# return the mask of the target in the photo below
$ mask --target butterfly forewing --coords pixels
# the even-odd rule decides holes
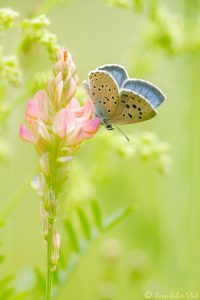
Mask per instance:
[[[111,123],[120,125],[124,124],[128,124],[135,123],[143,121],[150,119],[156,115],[156,111],[154,110],[152,106],[147,99],[141,95],[132,91],[123,89],[121,93],[120,101],[114,116],[110,121]]]
[[[106,120],[110,120],[113,115],[118,105],[120,97],[119,94],[119,90],[117,84],[110,74],[105,71],[97,71],[91,72],[89,75],[90,94],[97,114],[101,119]]]
[[[105,65],[98,68],[98,70],[103,70],[108,72],[115,80],[120,89],[127,80],[128,79],[128,75],[126,71],[122,66],[116,65],[112,64],[114,65]]]

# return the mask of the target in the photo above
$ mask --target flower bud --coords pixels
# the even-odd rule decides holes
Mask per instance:
[[[55,271],[58,263],[59,257],[60,241],[60,234],[54,229],[53,234],[53,239],[52,237],[53,242],[52,244],[53,244],[52,254],[51,258],[52,264],[52,271]]]

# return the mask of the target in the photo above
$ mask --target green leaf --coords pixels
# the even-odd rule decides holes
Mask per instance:
[[[104,219],[104,223],[103,226],[104,230],[106,230],[110,229],[117,224],[133,211],[133,209],[132,207],[128,207],[126,208],[122,208],[118,210],[112,214],[108,217]]]
[[[73,227],[71,220],[68,219],[64,221],[64,225],[67,232],[67,236],[69,240],[70,245],[71,245],[73,250],[77,253],[79,252],[79,245],[76,233]]]
[[[100,238],[103,233],[113,227],[126,217],[130,213],[134,210],[130,207],[117,210],[116,212],[107,217],[103,218],[101,210],[97,202],[94,201],[93,203],[89,203],[96,221],[98,225],[98,232],[95,227],[92,232],[92,225],[90,225],[89,220],[83,210],[83,209],[78,208],[78,215],[81,226],[87,239],[82,241],[82,247],[78,247],[79,243],[78,243],[76,234],[75,233],[71,222],[68,220],[65,221],[65,227],[67,230],[68,236],[73,244],[75,244],[73,248],[77,250],[77,256],[72,252],[63,270],[58,270],[58,275],[57,279],[60,283],[56,285],[60,287],[59,289],[55,289],[55,293],[56,297],[60,294],[60,289],[64,288],[70,277],[79,264],[82,257],[86,254],[92,243]],[[94,235],[94,229],[97,232]]]
[[[43,291],[45,291],[46,281],[44,274],[37,268],[35,268],[34,272],[35,272],[37,283],[39,288]]]
[[[96,201],[91,201],[90,206],[91,204],[91,210],[93,214],[94,220],[98,228],[102,228],[103,222],[102,210],[101,209],[98,202]]]
[[[60,248],[59,254],[60,252],[59,262],[60,266],[64,268],[65,266],[65,257],[63,252]]]
[[[79,219],[81,227],[83,231],[83,233],[86,239],[89,240],[91,239],[91,231],[90,224],[88,220],[88,218],[84,211],[82,210],[84,209],[78,208],[77,212],[78,214]]]

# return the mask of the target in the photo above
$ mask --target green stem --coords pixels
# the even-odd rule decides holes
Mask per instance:
[[[52,282],[53,272],[52,267],[52,263],[51,259],[52,255],[52,247],[53,229],[53,223],[49,221],[48,222],[48,229],[47,246],[47,271],[46,288],[46,293],[45,300],[51,300]]]

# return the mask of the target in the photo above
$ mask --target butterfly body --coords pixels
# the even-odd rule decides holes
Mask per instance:
[[[104,65],[89,73],[89,81],[84,83],[93,103],[95,113],[106,127],[109,130],[113,129],[112,125],[119,125],[136,123],[150,119],[157,114],[156,108],[165,100],[165,96],[159,88],[147,81],[139,79],[129,79],[126,71],[122,66],[116,65]]]

